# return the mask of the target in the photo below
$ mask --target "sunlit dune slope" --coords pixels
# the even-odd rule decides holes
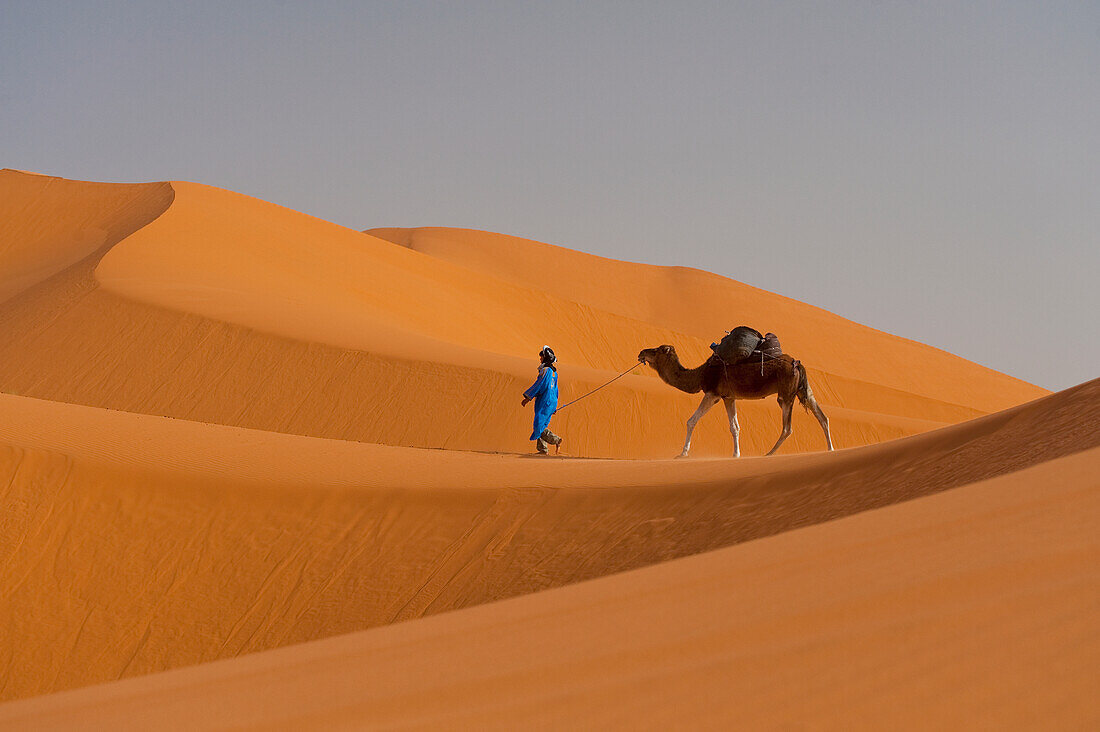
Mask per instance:
[[[2,171],[0,181],[28,203],[13,211],[0,246],[25,258],[43,241],[68,242],[32,275],[12,277],[0,313],[0,390],[45,399],[287,433],[407,446],[514,452],[529,451],[530,412],[518,408],[519,393],[534,378],[534,354],[543,343],[552,343],[562,358],[562,402],[579,396],[632,364],[640,347],[672,342],[691,365],[705,358],[708,343],[733,321],[748,321],[780,333],[791,352],[805,360],[816,393],[830,415],[838,446],[868,444],[920,432],[1041,396],[1044,391],[938,351],[852,324],[817,309],[702,273],[617,263],[593,269],[594,258],[574,253],[573,270],[541,288],[509,272],[480,266],[476,250],[468,262],[412,249],[242,195],[192,183],[136,185],[128,195],[148,202],[124,210],[143,214],[100,240],[66,239],[66,214],[51,218],[50,210],[103,213],[100,186]],[[555,424],[571,454],[606,457],[661,457],[675,454],[697,397],[676,392],[642,369],[556,416]],[[622,308],[616,282],[649,281],[693,277],[717,283],[674,312],[659,313],[673,288],[653,288],[653,308]],[[779,411],[772,400],[742,404],[742,447],[748,455],[765,452],[779,432]],[[697,430],[695,455],[727,455],[731,444],[724,418],[711,416]],[[815,424],[799,411],[784,452],[820,450],[825,443]],[[742,310],[745,293],[760,293],[757,311]],[[730,288],[742,293],[728,317],[728,309]]]
[[[914,437],[854,450],[759,459],[679,461],[555,460],[380,446],[262,432],[1,395],[0,405],[0,473],[5,509],[0,515],[1,696],[22,697],[259,651],[516,596],[746,541],[983,480],[1100,445],[1100,380],[1007,411]]]
[[[934,728],[1095,728],[1100,719],[1100,699],[1095,688],[1100,656],[1100,447],[941,494],[661,565],[454,613],[230,660],[0,706],[0,726],[30,729],[220,729],[245,727],[386,728],[645,727],[741,728],[776,727],[929,729]]]
[[[709,343],[740,323],[779,334],[785,349],[819,372],[817,382],[827,382],[831,398],[843,405],[859,409],[882,410],[882,400],[890,400],[888,390],[972,407],[983,412],[997,411],[1046,392],[1018,380],[959,358],[941,350],[863,326],[816,307],[708,272],[682,267],[651,266],[600,257],[518,237],[474,230],[430,227],[407,229],[370,229],[366,233],[525,287],[539,288],[593,308],[682,333]],[[890,408],[920,410],[916,401]]]

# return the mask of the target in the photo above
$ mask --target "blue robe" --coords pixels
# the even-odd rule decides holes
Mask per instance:
[[[539,375],[533,385],[524,392],[524,396],[529,399],[534,399],[534,430],[529,440],[537,440],[548,426],[557,406],[558,399],[557,374],[555,370],[546,366],[540,366]]]

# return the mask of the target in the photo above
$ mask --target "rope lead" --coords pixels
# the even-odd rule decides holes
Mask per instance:
[[[628,369],[598,387],[558,408],[555,410],[554,414],[593,394],[621,378],[637,368],[642,364],[640,363],[636,363]]]

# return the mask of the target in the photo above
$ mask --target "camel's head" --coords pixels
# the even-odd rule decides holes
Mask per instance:
[[[670,345],[664,345],[654,348],[644,349],[639,353],[638,358],[639,362],[655,367],[657,363],[670,357],[676,357],[676,352],[674,347]]]

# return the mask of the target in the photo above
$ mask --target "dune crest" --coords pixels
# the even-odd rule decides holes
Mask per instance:
[[[0,172],[0,304],[94,254],[101,253],[149,223],[166,210],[172,202],[172,187],[166,183],[134,184],[87,183],[5,169]]]

